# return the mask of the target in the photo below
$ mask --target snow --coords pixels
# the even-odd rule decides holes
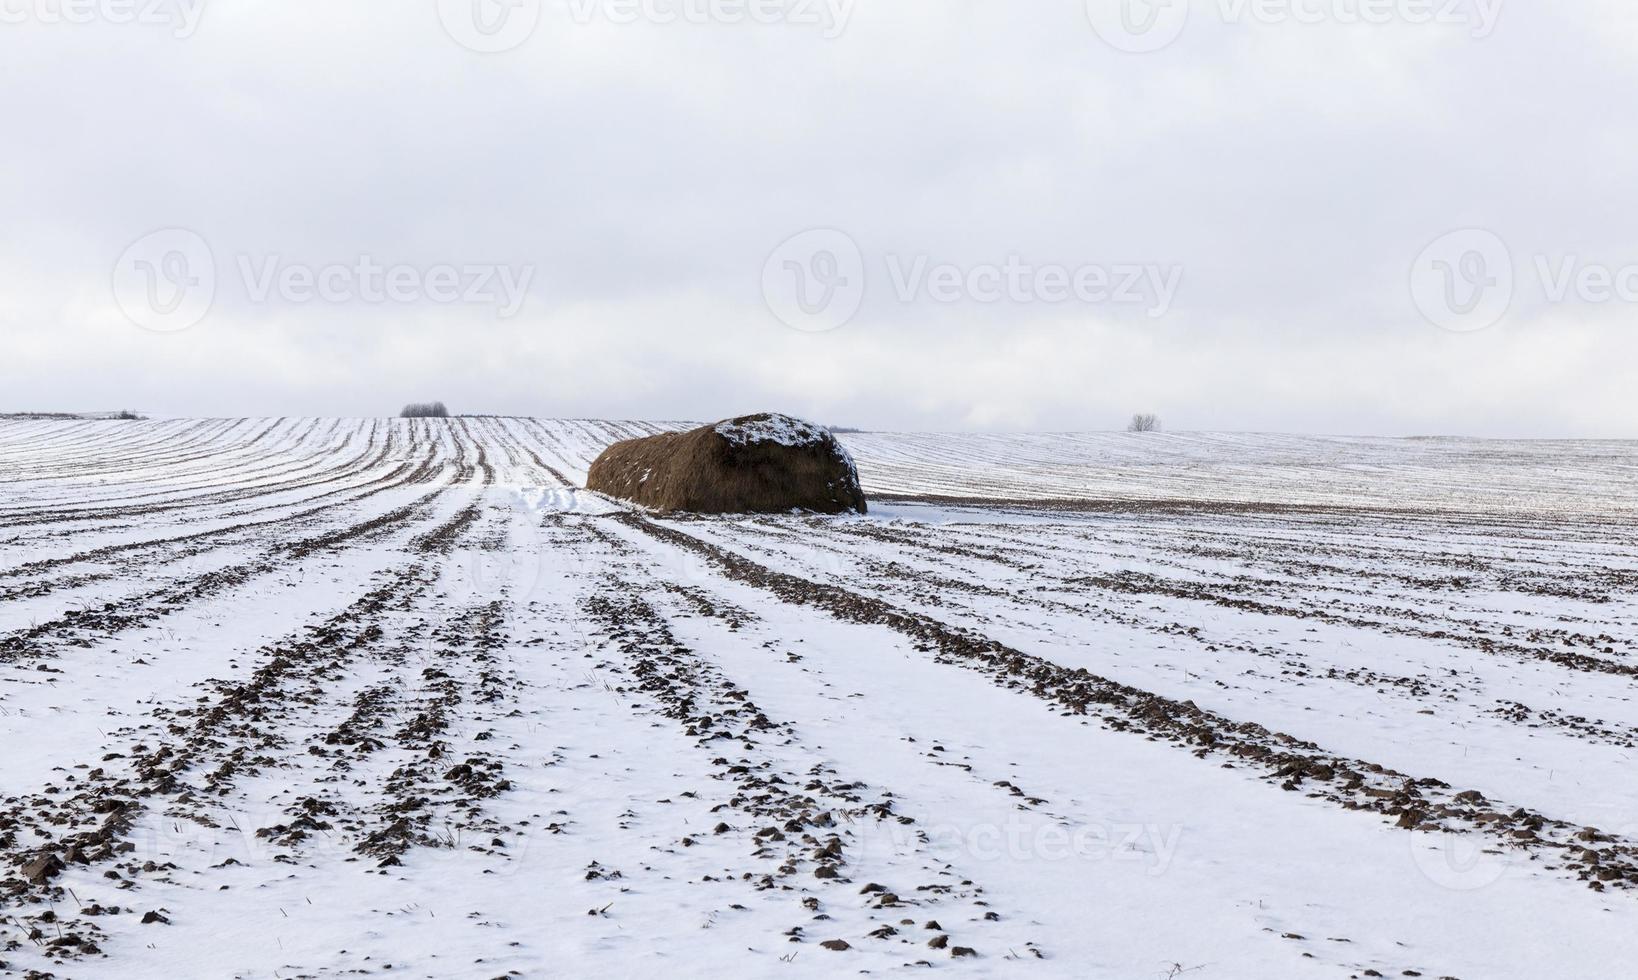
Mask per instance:
[[[713,975],[794,977],[934,971],[965,976],[1100,977],[1627,977],[1638,955],[1637,784],[1638,542],[1631,443],[1390,440],[1210,434],[844,435],[873,499],[870,516],[660,519],[579,488],[590,460],[609,442],[688,424],[535,419],[34,421],[0,420],[0,821],[0,973],[93,977]],[[1310,774],[1292,786],[1248,750],[1268,745],[1357,769],[1360,788]],[[1049,696],[1050,665],[1105,680],[1127,692],[1074,711]],[[1217,742],[1179,742],[1154,720],[1195,706]],[[23,864],[91,840],[55,877],[22,887]],[[1417,779],[1418,830],[1383,808],[1405,778]],[[1005,648],[1005,658],[962,657],[961,636]],[[1584,848],[1618,876],[1590,886]],[[1012,658],[1035,658],[1025,680],[1006,672]]]
[[[738,420],[725,421],[716,425],[714,430],[732,444],[741,445],[769,442],[792,447],[808,446],[825,441],[830,434],[822,427],[790,416],[776,413],[769,413]]]

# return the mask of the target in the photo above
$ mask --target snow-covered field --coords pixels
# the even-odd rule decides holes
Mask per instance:
[[[927,968],[971,976],[1142,978],[1395,977],[1633,977],[1638,949],[1638,445],[1226,435],[845,435],[874,505],[866,518],[656,519],[575,489],[601,447],[653,424],[478,418],[447,420],[0,421],[0,973],[88,977],[814,976]]]

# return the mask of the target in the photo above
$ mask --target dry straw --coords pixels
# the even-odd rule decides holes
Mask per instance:
[[[834,514],[866,511],[866,503],[852,458],[828,430],[785,416],[766,413],[738,418],[679,433],[669,433],[623,441],[608,447],[593,464],[588,475],[588,488],[656,510],[704,513],[783,513],[795,510]]]

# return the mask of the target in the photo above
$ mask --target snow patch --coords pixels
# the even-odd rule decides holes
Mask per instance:
[[[530,487],[513,489],[514,507],[537,513],[553,512],[598,515],[618,512],[623,509],[599,493],[571,488],[551,488]]]
[[[715,425],[715,431],[734,445],[743,445],[768,442],[794,447],[810,446],[821,442],[830,437],[829,431],[820,426],[786,415],[773,413],[740,420],[726,421]]]

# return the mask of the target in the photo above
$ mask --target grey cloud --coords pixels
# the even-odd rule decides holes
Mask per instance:
[[[1621,305],[1546,307],[1523,294],[1510,320],[1476,335],[1447,335],[1419,316],[1406,284],[1418,250],[1452,228],[1488,227],[1510,243],[1522,269],[1536,253],[1638,262],[1631,174],[1638,128],[1619,100],[1633,85],[1633,14],[1610,2],[1560,9],[1510,4],[1487,39],[1427,26],[1221,24],[1199,3],[1179,40],[1155,54],[1125,55],[1098,41],[1076,1],[1030,10],[975,1],[857,5],[839,37],[785,25],[575,23],[566,4],[548,4],[532,37],[512,51],[476,55],[443,32],[433,4],[290,2],[211,6],[188,38],[138,25],[21,24],[0,28],[0,215],[8,229],[0,323],[17,355],[0,372],[11,408],[133,405],[170,413],[382,413],[407,397],[438,397],[467,410],[700,418],[763,405],[880,427],[1110,427],[1137,408],[1159,410],[1172,426],[1392,433],[1630,434],[1631,404],[1610,367],[1630,346]],[[491,309],[255,301],[229,280],[203,323],[157,337],[125,322],[107,294],[113,262],[133,239],[167,226],[198,231],[228,276],[241,255],[322,266],[370,256],[383,263],[526,266],[539,270],[516,320],[498,324]],[[1184,270],[1175,304],[1158,322],[1107,305],[897,302],[886,259],[967,265],[1003,262],[1012,254],[1036,264],[1168,263]],[[839,332],[809,336],[788,331],[763,304],[758,279],[770,250],[796,231],[841,228],[860,244],[870,276],[860,313]]]

